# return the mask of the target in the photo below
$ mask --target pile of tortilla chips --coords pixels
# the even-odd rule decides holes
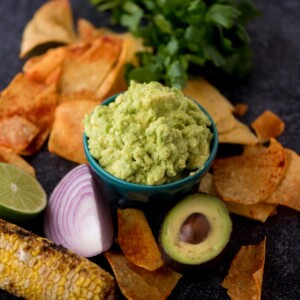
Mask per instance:
[[[206,174],[199,186],[199,191],[219,196],[226,204],[230,212],[263,222],[270,216],[276,213],[276,206],[284,205],[296,210],[300,211],[300,156],[292,150],[283,147],[276,138],[283,133],[286,124],[275,114],[267,109],[250,124],[256,134],[248,127],[240,123],[233,114],[240,115],[247,111],[247,106],[239,104],[235,107],[213,87],[208,85],[204,79],[200,78],[189,81],[185,90],[186,94],[193,98],[209,111],[216,123],[219,135],[219,142],[227,142],[227,137],[232,136],[229,142],[244,145],[243,155],[221,158],[217,158],[212,167],[212,173]]]
[[[2,129],[0,142],[0,146],[6,147],[16,154],[25,155],[33,154],[40,149],[49,136],[48,143],[49,151],[66,159],[79,163],[86,163],[82,142],[83,126],[82,122],[85,115],[91,112],[93,108],[109,97],[126,89],[127,85],[124,74],[124,65],[128,62],[137,65],[137,59],[135,53],[143,49],[142,41],[135,38],[129,33],[117,34],[103,28],[96,28],[88,21],[84,19],[79,19],[75,28],[69,0],[52,0],[42,5],[25,28],[21,44],[20,58],[28,58],[23,67],[23,73],[17,74],[11,83],[1,95],[0,125]],[[244,113],[246,107],[241,106],[237,109],[203,78],[188,81],[184,92],[198,101],[207,109],[217,124],[220,142],[245,144],[250,145],[257,143],[258,139],[249,128],[235,118],[234,112]]]
[[[33,175],[36,171],[20,156],[35,154],[48,139],[48,147],[49,151],[69,160],[79,163],[86,162],[82,142],[83,126],[82,122],[85,114],[89,113],[106,98],[127,88],[124,76],[124,63],[129,62],[136,63],[135,53],[142,46],[141,41],[128,34],[117,34],[94,28],[87,20],[79,19],[77,29],[78,35],[75,31],[71,8],[68,0],[56,0],[46,2],[35,14],[24,30],[21,46],[20,57],[30,57],[24,65],[23,72],[16,75],[6,89],[1,92],[0,99],[0,161],[13,162]]]
[[[207,174],[199,186],[200,191],[217,195],[224,200],[230,212],[242,215],[257,220],[264,222],[268,217],[276,212],[277,205],[283,205],[291,208],[300,211],[300,159],[299,155],[292,150],[282,146],[274,137],[283,132],[284,122],[271,112],[267,111],[257,118],[251,125],[256,128],[257,134],[262,142],[268,141],[267,145],[260,143],[253,146],[245,146],[241,155],[216,159],[212,168],[213,174]],[[259,124],[264,124],[264,126],[258,125]]]
[[[68,0],[53,0],[45,3],[35,14],[24,30],[20,54],[21,58],[31,56],[24,65],[23,72],[18,74],[0,96],[0,160],[13,161],[9,156],[18,156],[17,162],[34,174],[33,170],[20,155],[30,155],[39,150],[48,138],[48,147],[49,151],[69,160],[79,163],[86,162],[82,142],[83,126],[82,122],[84,115],[92,111],[94,107],[110,96],[127,88],[124,76],[124,65],[127,61],[137,65],[135,53],[142,49],[142,42],[128,33],[117,34],[103,28],[96,28],[87,20],[79,19],[77,23],[77,33],[73,27],[74,21]],[[241,144],[246,146],[244,154],[240,157],[217,160],[214,166],[214,180],[217,194],[227,202],[232,212],[242,211],[243,215],[256,217],[256,213],[264,216],[257,217],[261,220],[273,213],[277,204],[283,204],[299,210],[297,186],[298,155],[291,150],[285,149],[277,142],[273,142],[268,149],[261,145],[280,135],[284,129],[285,123],[272,112],[266,111],[251,124],[252,129],[238,120],[237,116],[246,113],[247,105],[240,104],[235,107],[214,87],[202,77],[187,82],[183,92],[197,101],[208,111],[216,123],[220,143]],[[39,46],[47,47],[52,46],[41,55],[33,55]],[[43,28],[42,34],[37,28]],[[53,43],[60,45],[53,48]]]
[[[242,209],[249,208],[256,210],[260,214],[262,210],[270,214],[274,214],[274,208],[277,205],[283,205],[291,208],[300,211],[300,188],[299,190],[300,177],[299,173],[300,167],[300,159],[299,155],[290,149],[284,148],[276,139],[272,138],[268,147],[261,146],[246,147],[242,155],[217,159],[213,165],[213,174],[214,186],[217,194],[225,201],[230,203],[229,208],[237,209],[240,205]]]
[[[109,251],[104,254],[110,264],[115,275],[120,289],[123,294],[127,299],[142,300],[156,299],[161,300],[167,299],[182,275],[171,270],[164,264],[157,244],[153,236],[151,229],[143,212],[139,210],[130,208],[118,209],[118,231],[117,242],[122,250],[118,252],[114,251]]]
[[[36,13],[32,20],[27,26],[24,32],[21,48],[21,56],[25,56],[29,53],[32,53],[37,46],[51,42],[60,42],[67,45],[51,48],[42,55],[31,57],[24,66],[23,70],[27,79],[47,85],[54,86],[58,98],[48,144],[49,151],[69,160],[79,163],[86,162],[82,144],[83,122],[84,116],[89,113],[106,98],[125,89],[126,85],[124,77],[124,64],[129,61],[134,63],[134,53],[141,47],[141,42],[128,34],[119,35],[103,30],[96,29],[87,20],[79,19],[77,28],[78,36],[71,24],[73,24],[72,14],[68,0],[56,0],[45,3]],[[48,26],[54,23],[53,28],[61,33],[54,36],[52,31],[47,29],[41,37],[33,28],[41,26],[47,21]]]
[[[20,155],[30,155],[38,151],[45,141],[50,131],[54,116],[54,113],[57,101],[57,96],[54,90],[53,86],[47,86],[47,85],[29,80],[23,73],[18,73],[7,88],[2,91],[0,97],[0,153],[1,161],[11,162],[29,172],[34,176],[34,170],[22,159]]]

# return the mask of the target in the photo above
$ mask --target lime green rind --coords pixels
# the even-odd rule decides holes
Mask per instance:
[[[20,223],[32,220],[33,219],[43,211],[43,210],[33,213],[25,213],[18,211],[12,210],[1,205],[0,206],[0,218],[1,218],[7,221],[13,222]]]

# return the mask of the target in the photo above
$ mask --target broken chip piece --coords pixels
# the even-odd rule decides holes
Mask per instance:
[[[284,130],[285,126],[285,123],[275,114],[271,111],[267,110],[261,114],[258,118],[251,123],[251,127],[253,128],[261,143],[262,143],[266,142],[270,140],[270,138],[275,138],[282,134]]]
[[[249,107],[248,104],[242,103],[238,103],[235,105],[234,114],[238,116],[243,116],[247,111]]]
[[[146,218],[144,214],[141,210],[130,208],[125,209],[118,209],[118,234],[117,241],[127,259],[133,264],[146,269],[150,271],[153,271],[159,268],[163,265],[163,260],[162,260],[160,251],[153,235],[150,227]]]
[[[123,254],[110,251],[104,253],[104,255],[110,264],[115,275],[119,288],[125,297],[130,300],[150,300],[148,299],[162,300],[167,299],[177,284],[182,275],[171,270],[165,266],[163,266],[155,271],[149,271],[134,265],[128,261]]]
[[[222,286],[227,289],[227,292],[231,299],[232,300],[261,300],[261,294],[263,278],[265,260],[266,242],[266,237],[263,241],[256,245],[242,246],[239,251],[236,255],[231,263],[230,268],[227,275],[223,281]]]

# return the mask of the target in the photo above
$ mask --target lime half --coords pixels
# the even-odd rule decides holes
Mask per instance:
[[[47,197],[45,191],[37,180],[31,175],[20,169],[15,166],[5,163],[0,163],[0,217],[6,220],[13,221],[25,221],[31,219],[45,209],[47,202]]]

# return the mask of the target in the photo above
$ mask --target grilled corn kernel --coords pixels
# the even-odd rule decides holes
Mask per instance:
[[[81,298],[100,299],[115,299],[115,282],[112,276],[97,265],[85,258],[81,257],[62,247],[56,245],[47,239],[38,236],[15,225],[0,219],[0,288],[5,290],[12,294],[27,299],[35,300],[48,299],[77,299]]]

